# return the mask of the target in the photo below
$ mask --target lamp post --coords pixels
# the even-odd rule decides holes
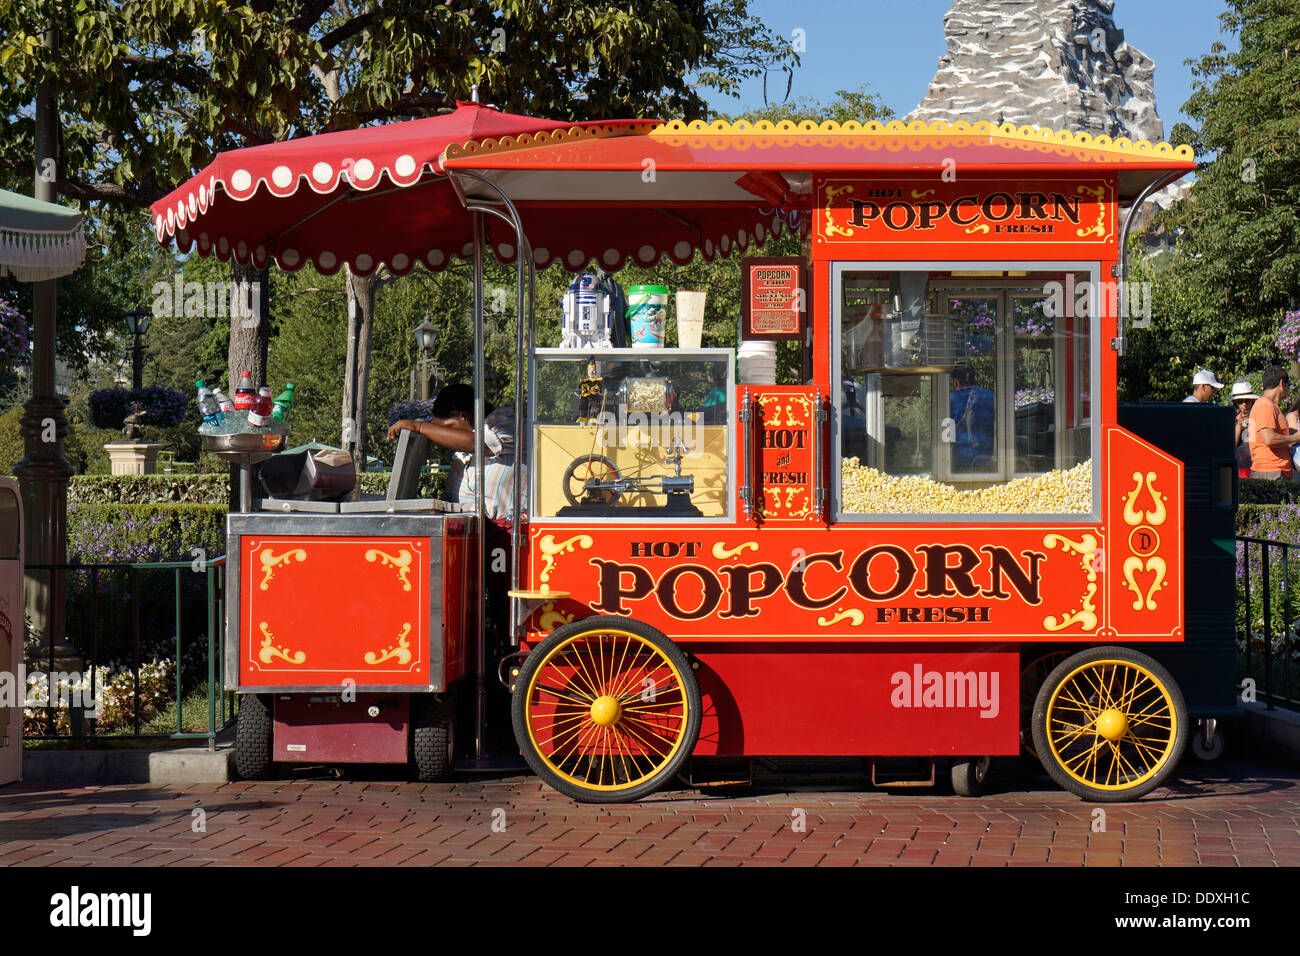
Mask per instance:
[[[127,312],[125,316],[129,333],[133,337],[132,358],[132,388],[138,390],[142,387],[143,338],[147,333],[152,317],[151,311],[144,308],[138,308]]]
[[[440,380],[446,370],[433,358],[432,351],[439,336],[439,329],[430,322],[427,311],[424,320],[413,330],[420,355],[418,361],[416,374],[419,380],[419,399],[428,400],[432,392],[430,379]],[[413,382],[411,397],[414,401],[416,389]]]

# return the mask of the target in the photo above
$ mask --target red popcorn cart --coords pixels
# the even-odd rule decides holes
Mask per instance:
[[[1028,753],[1063,787],[1095,801],[1133,800],[1160,785],[1191,745],[1206,756],[1219,750],[1218,722],[1234,713],[1231,538],[1236,489],[1226,409],[1119,405],[1116,374],[1135,300],[1122,252],[1135,211],[1150,194],[1195,168],[1190,149],[991,124],[701,124],[625,122],[461,136],[424,168],[375,151],[367,186],[381,205],[419,182],[436,195],[448,239],[373,215],[349,234],[329,229],[328,264],[475,262],[476,394],[483,400],[483,252],[517,267],[516,417],[524,467],[514,468],[509,605],[491,613],[483,516],[391,494],[386,504],[355,502],[327,515],[262,501],[231,517],[228,686],[245,694],[239,721],[249,772],[278,762],[404,761],[434,742],[448,751],[420,771],[438,774],[454,756],[484,764],[491,730],[509,722],[516,749],[549,785],[579,801],[633,801],[678,778],[761,758],[863,756],[880,784],[908,759],[921,783],[946,773],[958,794],[979,793],[993,757]],[[707,304],[711,316],[739,321],[740,349],[681,342],[662,295],[647,293],[628,308],[666,311],[669,336],[615,342],[576,297],[565,305],[565,348],[537,347],[534,304],[533,269],[681,263],[742,255],[744,301]],[[792,228],[806,237],[801,257],[743,259],[751,245]],[[270,228],[251,253],[296,269],[303,252]],[[235,244],[179,217],[186,242],[240,256]],[[471,734],[452,731],[457,687],[475,702]],[[510,696],[487,692],[498,675]],[[677,319],[699,305],[679,298]]]

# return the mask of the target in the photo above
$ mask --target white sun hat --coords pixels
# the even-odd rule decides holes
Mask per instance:
[[[1223,383],[1219,382],[1211,371],[1203,369],[1196,372],[1193,379],[1193,386],[1204,385],[1209,385],[1216,389],[1224,388]]]

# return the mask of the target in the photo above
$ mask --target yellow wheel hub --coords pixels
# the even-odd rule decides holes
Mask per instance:
[[[1124,737],[1128,730],[1128,721],[1125,715],[1119,710],[1112,708],[1101,713],[1097,719],[1096,729],[1098,734],[1109,741],[1117,741]]]
[[[602,695],[592,702],[590,709],[591,719],[597,726],[608,727],[618,722],[622,712],[622,707],[618,699],[610,695]]]

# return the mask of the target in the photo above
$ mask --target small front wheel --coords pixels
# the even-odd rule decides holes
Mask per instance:
[[[983,793],[991,761],[989,756],[962,758],[953,761],[950,770],[950,774],[953,791],[957,796],[974,797]]]
[[[1123,647],[1095,647],[1073,655],[1056,667],[1044,682],[1035,703],[1032,726],[1035,751],[1054,780],[1064,788],[1084,798],[1101,802],[1133,801],[1156,788],[1175,770],[1186,745],[1188,719],[1182,694],[1168,671],[1151,657]]]
[[[411,757],[419,782],[435,782],[446,778],[451,772],[454,762],[454,730],[453,709],[449,704],[434,700],[412,700]]]
[[[638,621],[616,616],[593,616],[559,627],[530,652],[519,673],[511,705],[515,737],[528,764],[548,785],[575,800],[594,803],[628,802],[646,796],[674,778],[695,746],[701,719],[701,699],[697,681],[685,653],[661,632]]]
[[[270,695],[242,694],[236,721],[236,730],[234,751],[236,772],[239,778],[247,780],[262,779],[269,776],[272,766],[272,715],[273,699]]]

